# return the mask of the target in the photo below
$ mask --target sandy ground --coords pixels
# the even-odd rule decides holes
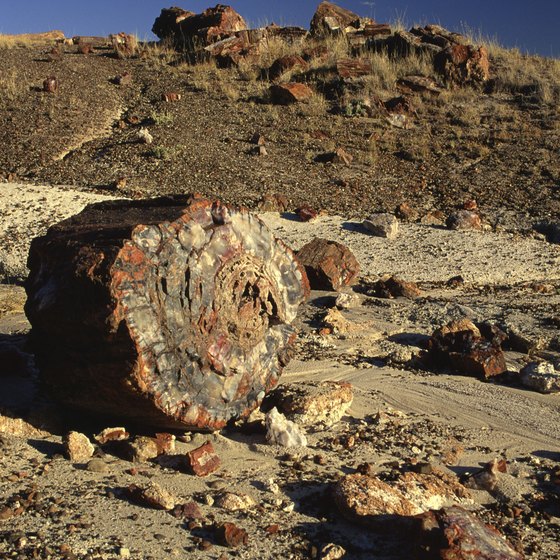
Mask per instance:
[[[251,558],[321,558],[320,549],[331,542],[346,549],[346,558],[413,559],[406,540],[390,531],[384,534],[346,522],[331,502],[330,487],[339,478],[368,462],[377,473],[390,479],[395,469],[423,460],[462,475],[497,457],[507,458],[509,469],[494,492],[474,491],[471,506],[486,504],[479,516],[497,525],[528,558],[557,558],[560,535],[559,488],[551,483],[551,474],[560,464],[560,394],[542,395],[511,384],[483,382],[476,378],[432,372],[408,366],[399,357],[403,350],[414,356],[429,333],[451,319],[466,315],[478,320],[498,320],[539,341],[532,355],[558,361],[558,328],[546,323],[560,308],[560,247],[533,236],[502,232],[454,232],[432,226],[404,224],[397,239],[390,241],[365,234],[356,222],[326,215],[313,223],[300,223],[289,215],[265,214],[262,219],[295,250],[317,235],[347,244],[359,259],[364,277],[394,274],[419,283],[424,295],[416,300],[382,300],[360,295],[361,306],[343,313],[348,320],[360,326],[355,332],[323,336],[316,334],[326,310],[334,304],[333,294],[315,291],[297,321],[300,328],[296,357],[285,370],[281,383],[338,380],[351,382],[355,399],[346,416],[331,429],[309,433],[308,448],[288,450],[269,445],[259,430],[248,433],[232,429],[219,434],[186,434],[176,448],[181,454],[211,439],[222,461],[222,469],[202,480],[163,463],[133,464],[108,452],[97,451],[107,470],[96,474],[62,457],[61,435],[35,433],[20,437],[5,435],[0,439],[0,506],[35,486],[42,497],[20,515],[0,521],[0,557],[16,557],[37,551],[38,557],[62,558],[69,549],[77,558]],[[25,256],[31,237],[97,198],[66,189],[3,184],[0,199],[0,272],[4,281],[25,276]],[[203,513],[202,527],[188,527],[187,521],[128,501],[125,490],[129,484],[143,484],[155,481],[175,495],[178,503],[196,501]],[[23,298],[20,287],[4,284],[0,288],[0,342],[24,348],[27,325],[21,309]],[[24,410],[44,401],[32,372],[0,376],[0,406]],[[210,526],[228,520],[248,530],[248,545],[234,551],[217,543]],[[211,503],[224,489],[250,495],[257,504],[244,511],[229,512]],[[62,417],[63,430],[78,429],[90,434],[105,426],[85,424],[77,417]],[[515,373],[529,358],[525,353],[507,351],[508,369]],[[446,280],[460,274],[466,283],[456,290],[445,286]],[[376,425],[371,417],[385,411],[391,419],[386,426]],[[543,294],[532,287],[536,283],[546,283],[554,288]],[[529,511],[516,517],[507,513],[516,505]],[[269,489],[271,477],[280,485],[277,494]],[[458,451],[454,460],[445,459],[452,450]],[[54,418],[60,411],[49,408]]]

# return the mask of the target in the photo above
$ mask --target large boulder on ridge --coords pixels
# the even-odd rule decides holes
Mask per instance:
[[[175,7],[163,9],[159,17],[155,21],[151,31],[161,39],[171,40],[177,46],[195,46],[199,43],[204,45],[221,40],[247,28],[245,20],[230,6],[219,4],[212,8],[209,8],[200,14],[196,14]]]

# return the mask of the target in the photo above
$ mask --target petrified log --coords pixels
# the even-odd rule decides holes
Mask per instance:
[[[142,201],[112,201],[91,205],[77,215],[51,228],[46,235],[32,241],[28,263],[30,272],[26,286],[28,299],[25,310],[31,323],[36,356],[44,380],[59,400],[75,408],[152,425],[219,430],[231,419],[247,416],[277,383],[283,365],[288,362],[295,331],[290,324],[309,289],[305,272],[289,248],[271,234],[260,220],[247,212],[204,200],[182,196]]]

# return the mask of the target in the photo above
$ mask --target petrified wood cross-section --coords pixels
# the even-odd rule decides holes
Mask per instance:
[[[33,342],[43,378],[58,399],[75,408],[160,426],[219,429],[231,419],[246,416],[260,403],[266,392],[275,386],[283,366],[289,359],[294,333],[291,324],[309,289],[305,273],[288,247],[276,239],[258,218],[243,210],[237,210],[199,198],[177,197],[140,201],[111,201],[88,206],[83,212],[51,228],[46,235],[31,242],[26,312],[32,325]]]

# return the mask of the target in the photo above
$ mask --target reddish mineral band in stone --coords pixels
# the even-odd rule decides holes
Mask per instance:
[[[275,384],[289,358],[295,331],[291,325],[298,308],[308,292],[307,276],[291,251],[252,214],[202,199],[181,197],[139,201],[116,201],[89,206],[80,214],[53,227],[45,237],[34,240],[30,251],[27,314],[32,324],[38,361],[44,378],[58,399],[76,408],[160,426],[219,429],[230,420],[248,415]]]

